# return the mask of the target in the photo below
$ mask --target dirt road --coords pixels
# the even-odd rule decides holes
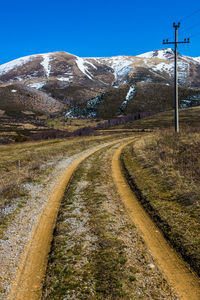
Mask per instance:
[[[119,143],[100,150],[85,160],[78,168],[75,172],[69,186],[64,195],[57,220],[45,278],[42,300],[58,299],[62,300],[67,299],[99,299],[103,300],[108,299],[148,299],[161,300],[178,299],[173,290],[169,285],[148,250],[126,210],[113,182],[111,165],[113,154],[120,145]]]
[[[23,254],[16,277],[12,285],[7,299],[12,300],[35,300],[41,298],[42,284],[46,268],[47,260],[47,255],[49,251],[57,215],[63,195],[72,175],[79,165],[79,164],[98,151],[110,145],[116,144],[119,140],[114,142],[108,143],[94,148],[78,158],[75,162],[68,167],[58,180],[50,195],[46,205],[42,211],[34,228],[29,242]],[[119,192],[120,197],[124,204],[134,223],[140,232],[147,246],[169,282],[174,288],[177,295],[182,299],[191,299],[193,300],[200,299],[200,288],[197,277],[188,270],[187,267],[174,251],[170,247],[165,240],[160,232],[156,227],[140,205],[127,184],[121,171],[120,162],[120,155],[123,145],[121,145],[116,152],[112,152],[112,172],[115,183]],[[124,139],[124,143],[127,144],[127,139]],[[129,142],[131,141],[129,137]]]

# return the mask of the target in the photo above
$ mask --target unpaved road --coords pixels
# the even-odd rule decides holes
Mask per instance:
[[[66,187],[73,173],[80,163],[99,150],[114,143],[112,142],[97,147],[86,153],[69,166],[58,180],[49,198],[45,207],[42,211],[34,228],[29,242],[22,256],[16,278],[12,285],[7,299],[12,300],[40,299],[41,295],[42,283],[46,267],[47,259],[47,255],[49,251],[56,219],[61,200],[63,196]],[[174,288],[180,299],[189,299],[193,300],[200,299],[200,287],[197,279],[195,275],[188,271],[187,267],[177,255],[169,246],[159,231],[144,211],[137,201],[127,184],[121,172],[119,156],[123,146],[120,146],[113,156],[112,165],[113,175],[114,181],[118,189],[120,196],[126,207],[133,221],[140,231],[143,238],[169,282]],[[123,143],[127,142],[126,138]]]

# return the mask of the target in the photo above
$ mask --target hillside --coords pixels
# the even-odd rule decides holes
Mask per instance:
[[[1,110],[5,110],[8,115],[20,115],[29,111],[33,113],[42,114],[53,114],[61,112],[65,108],[64,104],[60,101],[47,95],[45,92],[39,91],[34,88],[18,83],[12,83],[10,84],[5,84],[0,87],[0,104]]]

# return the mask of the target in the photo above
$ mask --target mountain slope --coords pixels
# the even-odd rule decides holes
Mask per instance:
[[[137,83],[144,83],[145,90],[153,87],[149,83],[156,84],[169,85],[173,85],[174,61],[174,53],[170,48],[153,51],[136,56],[123,56],[92,58],[83,58],[64,52],[55,52],[44,54],[32,55],[15,60],[0,66],[0,110],[5,106],[6,97],[2,100],[2,95],[9,93],[9,89],[5,89],[5,84],[20,84],[21,90],[26,91],[26,89],[38,95],[38,101],[42,101],[41,99],[50,107],[54,101],[56,103],[54,108],[48,109],[37,107],[42,112],[50,113],[62,112],[64,108],[66,112],[78,105],[87,105],[88,101],[100,97],[105,94],[110,94],[110,101],[114,101],[113,106],[122,100],[119,93],[115,89],[123,88],[128,89]],[[189,88],[200,89],[200,57],[195,58],[179,55],[179,85],[185,88]],[[9,96],[7,97],[16,103],[16,95]],[[24,91],[24,98],[31,103],[32,99],[28,99]],[[125,113],[125,109],[122,110],[118,109],[118,113]],[[125,106],[131,108],[127,101]],[[151,92],[152,97],[156,96]],[[138,86],[136,85],[136,95]],[[45,95],[48,97],[44,101]]]
[[[49,96],[43,92],[19,83],[15,83],[11,84],[0,86],[0,109],[4,111],[9,115],[17,115],[27,111],[34,113],[41,114],[52,114],[60,112],[65,108],[64,104],[57,100]]]

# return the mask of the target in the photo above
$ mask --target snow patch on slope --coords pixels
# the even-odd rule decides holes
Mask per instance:
[[[93,80],[92,75],[89,70],[87,66],[86,67],[86,63],[92,65],[93,67],[95,66],[91,63],[84,60],[83,58],[76,56],[76,63],[81,72],[85,74],[89,79]]]
[[[128,75],[128,74],[133,68],[129,66],[126,66],[124,67],[117,72],[116,77],[118,79],[122,78]]]
[[[97,67],[92,63],[88,61],[85,62],[90,65],[95,69],[97,69]]]
[[[43,60],[40,64],[43,66],[44,70],[45,73],[47,77],[49,77],[51,70],[51,66],[50,61],[52,60],[51,55],[52,54],[48,53],[46,54],[41,54],[41,55],[43,58]]]
[[[174,70],[174,64],[172,63],[169,64],[165,63],[160,63],[151,69],[155,70],[153,71],[166,72],[172,74],[172,73]]]
[[[190,65],[186,62],[182,60],[179,60],[178,63],[178,80],[180,84],[184,84],[186,81],[189,75],[189,67]],[[174,75],[174,63],[159,63],[159,64],[153,67],[152,70],[160,72],[165,72],[172,76]]]
[[[122,82],[123,80],[133,68],[131,65],[133,64],[133,60],[132,60],[127,56],[116,56],[112,57],[103,57],[89,58],[99,64],[105,65],[113,69],[114,76],[115,78],[115,82],[113,83],[113,87],[117,88],[118,86],[117,82]],[[126,83],[125,81],[124,84]]]
[[[30,55],[32,56],[28,56],[17,59],[4,64],[0,66],[0,75],[2,75],[9,72],[10,71],[14,69],[27,63],[35,57],[35,55]]]
[[[192,107],[200,105],[200,94],[196,94],[196,95],[189,96],[189,97],[181,101],[182,102],[179,106],[182,108]]]
[[[28,86],[32,88],[39,89],[43,87],[46,83],[47,82],[43,81],[41,82],[40,82],[28,84]]]
[[[128,101],[134,97],[136,90],[135,89],[135,85],[131,85],[133,86],[130,86],[130,88],[126,96],[126,101]]]
[[[2,75],[9,72],[10,71],[14,69],[16,69],[21,66],[29,62],[35,58],[40,56],[44,59],[43,60],[41,63],[42,67],[43,66],[46,76],[49,77],[51,69],[50,61],[52,60],[51,57],[51,53],[49,53],[45,54],[33,55],[23,57],[12,61],[4,64],[0,66],[0,75]]]
[[[196,57],[192,59],[196,61],[199,63],[200,63],[200,57]]]
[[[85,107],[76,106],[68,111],[66,112],[65,117],[78,118],[76,117],[87,118],[93,118],[97,116],[98,109],[98,105],[102,102],[102,95],[95,97],[97,98],[93,98],[89,100],[88,100]]]
[[[113,68],[116,80],[118,77],[121,71],[121,75],[125,70],[127,71],[127,67],[132,64],[132,61],[129,60],[122,56],[117,56],[119,57],[113,57],[111,63],[111,67]],[[126,75],[128,73],[126,72],[125,72]],[[130,68],[129,69],[130,71]]]
[[[115,79],[117,80],[119,75],[122,75],[124,72],[124,75],[127,75],[127,72],[131,70],[133,68],[129,67],[129,68],[127,67],[133,63],[130,59],[126,58],[128,57],[120,56],[116,56],[107,58],[102,58],[96,59],[100,62],[108,64],[113,70],[114,72]]]
[[[125,108],[126,108],[128,103],[134,96],[136,92],[135,87],[135,85],[131,85],[125,99],[122,103],[120,109],[121,112],[124,112]]]
[[[55,78],[58,80],[64,82],[72,82],[73,76],[68,76],[70,77],[63,77]]]
[[[181,84],[185,84],[187,80],[188,76],[189,78],[190,69],[190,65],[184,61],[182,60],[183,61],[179,61],[178,64],[178,82]]]

